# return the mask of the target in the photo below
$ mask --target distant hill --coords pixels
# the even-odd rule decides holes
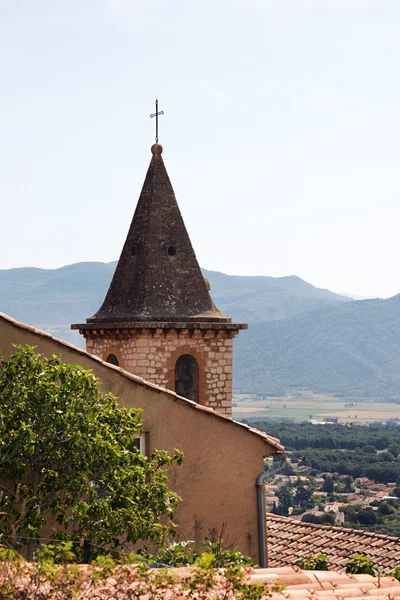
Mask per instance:
[[[377,395],[400,396],[400,294],[388,300],[363,300],[305,313],[288,319],[260,324],[246,332],[242,332],[236,341],[236,350],[240,369],[236,371],[235,386],[239,389],[256,393],[261,390],[268,394],[281,394],[290,389],[306,388],[317,392],[327,392],[339,395],[354,395],[372,396]]]
[[[70,323],[81,322],[96,312],[103,301],[116,266],[115,261],[110,263],[83,262],[52,270],[32,268],[22,268],[6,270],[0,270],[0,311],[26,323],[34,325],[75,344],[83,345],[83,339],[78,333],[70,330]],[[229,276],[218,272],[203,270],[211,283],[213,299],[220,308],[235,319],[252,323],[290,316],[329,304],[339,304],[349,300],[326,290],[321,290],[295,276],[282,278],[262,277]]]
[[[232,276],[217,272],[203,269],[204,273],[210,281],[212,297],[217,306],[233,319],[251,323],[257,323],[272,320],[282,319],[326,306],[342,304],[350,299],[324,289],[317,288],[296,276],[290,276],[277,278],[264,276]]]
[[[235,320],[249,323],[250,329],[241,333],[235,343],[235,389],[249,393],[282,394],[288,389],[307,388],[317,392],[327,392],[345,395],[357,394],[362,395],[399,394],[400,387],[400,295],[388,300],[366,300],[354,302],[350,299],[316,287],[295,276],[278,278],[266,277],[229,276],[219,272],[203,270],[210,282],[213,299],[219,308]],[[58,337],[82,346],[85,342],[78,332],[70,330],[70,323],[82,321],[96,312],[103,301],[117,263],[99,263],[83,262],[52,270],[25,268],[0,271],[0,311],[24,322],[45,330]]]
[[[98,309],[107,290],[117,263],[94,263],[88,262],[75,264],[52,270],[48,270],[33,268],[20,268],[0,271],[0,311],[24,322],[45,330],[63,339],[82,346],[85,342],[79,333],[70,331],[69,324],[84,320]]]

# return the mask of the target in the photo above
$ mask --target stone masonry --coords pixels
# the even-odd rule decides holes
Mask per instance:
[[[88,330],[82,331],[86,338],[87,351],[98,356],[104,360],[112,353],[116,356],[120,367],[153,383],[171,390],[175,390],[175,365],[178,358],[186,353],[197,359],[199,367],[199,403],[211,407],[230,418],[232,414],[232,351],[233,339],[238,332],[237,330],[211,329],[167,329],[161,328],[153,329],[137,328],[139,329],[113,330]]]

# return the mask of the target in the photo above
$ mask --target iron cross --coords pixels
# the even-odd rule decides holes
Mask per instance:
[[[159,140],[158,135],[158,116],[164,114],[164,111],[158,111],[158,99],[156,99],[155,104],[156,108],[156,112],[155,113],[150,115],[150,118],[156,117],[156,137],[155,139],[157,144]]]

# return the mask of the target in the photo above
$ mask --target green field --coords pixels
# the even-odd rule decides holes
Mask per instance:
[[[233,401],[233,418],[237,420],[253,417],[278,418],[289,418],[296,421],[313,420],[323,421],[327,417],[338,417],[338,421],[342,423],[348,422],[369,423],[373,421],[380,421],[384,422],[390,419],[400,419],[400,404],[377,402],[370,398],[353,397],[339,398],[326,394],[321,395],[306,391],[302,391],[282,397],[268,397],[262,400],[257,396],[234,394]]]

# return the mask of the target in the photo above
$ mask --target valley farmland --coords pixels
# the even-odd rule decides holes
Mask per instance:
[[[386,402],[378,397],[374,398],[352,397],[341,398],[328,394],[314,394],[309,391],[303,390],[282,396],[270,396],[234,394],[233,403],[233,417],[237,420],[241,420],[256,417],[264,417],[270,419],[290,419],[298,422],[312,420],[323,421],[329,418],[337,418],[339,423],[347,423],[352,422],[362,424],[367,424],[378,421],[384,423],[390,420],[400,420],[400,406],[392,402]]]

